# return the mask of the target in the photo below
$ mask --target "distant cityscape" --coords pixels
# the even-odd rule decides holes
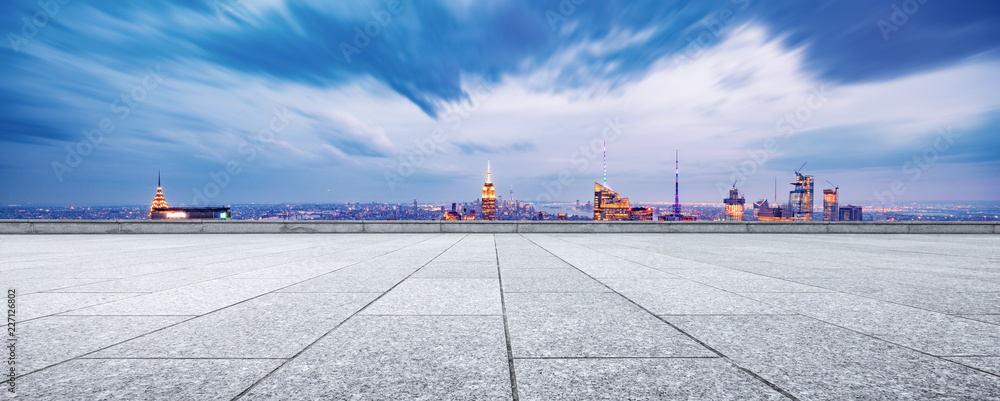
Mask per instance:
[[[75,219],[98,220],[191,219],[256,220],[478,220],[560,220],[573,221],[602,220],[653,220],[654,216],[663,221],[805,221],[806,212],[823,214],[825,219],[836,215],[838,220],[883,221],[1000,221],[1000,201],[936,202],[919,202],[885,205],[836,206],[838,188],[824,191],[824,205],[820,210],[812,206],[812,177],[797,172],[789,203],[774,207],[765,199],[747,207],[735,186],[730,191],[730,196],[719,203],[679,203],[679,179],[675,176],[675,198],[673,202],[646,202],[635,205],[605,185],[595,183],[595,200],[583,202],[535,202],[514,200],[512,189],[507,199],[496,195],[488,167],[481,198],[466,202],[438,203],[421,203],[417,200],[407,204],[371,202],[280,204],[235,204],[224,207],[169,207],[159,182],[152,205],[92,206],[55,206],[9,205],[0,206],[0,219]],[[844,219],[845,210],[858,215]]]
[[[673,202],[649,202],[633,204],[629,199],[611,189],[607,182],[606,157],[603,183],[594,183],[594,201],[557,202],[521,201],[515,200],[512,186],[506,200],[496,193],[489,161],[480,198],[466,202],[438,203],[421,203],[415,199],[412,204],[365,202],[310,204],[239,204],[211,207],[172,207],[168,204],[158,174],[156,192],[151,205],[101,206],[48,206],[14,205],[0,206],[0,219],[177,220],[442,220],[465,221],[475,220],[524,221],[530,220],[581,221],[821,221],[1000,221],[1000,201],[936,202],[921,202],[888,205],[839,205],[839,187],[828,181],[833,188],[823,190],[822,205],[819,209],[814,203],[815,178],[801,172],[805,165],[794,171],[794,179],[787,203],[778,203],[778,186],[776,178],[773,202],[765,198],[747,205],[735,183],[721,203],[680,203],[679,155],[675,151],[675,194]]]

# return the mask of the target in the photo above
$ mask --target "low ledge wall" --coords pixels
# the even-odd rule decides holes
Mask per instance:
[[[218,221],[212,220],[176,221],[120,220],[0,220],[0,234],[173,234],[196,233],[240,234],[293,233],[786,233],[810,233],[823,234],[852,233],[875,234],[1000,234],[1000,222],[707,222],[659,222],[493,221],[458,222],[440,221]]]

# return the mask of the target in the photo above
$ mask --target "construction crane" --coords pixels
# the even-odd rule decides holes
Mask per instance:
[[[808,162],[805,162],[799,169],[795,170],[795,173],[797,173],[803,169],[804,167]]]
[[[828,180],[826,182],[830,183],[833,187],[834,186],[835,193],[837,193],[840,187],[833,183]]]

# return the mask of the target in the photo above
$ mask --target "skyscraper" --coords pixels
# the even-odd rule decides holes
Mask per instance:
[[[838,221],[839,219],[838,193],[838,189],[826,189],[823,191],[824,197],[824,208],[823,221]]]
[[[729,198],[724,199],[725,209],[725,221],[743,221],[745,200],[740,194],[734,183],[733,187],[729,192]]]
[[[482,220],[496,220],[496,198],[495,189],[491,179],[490,165],[488,160],[487,178],[482,189],[482,199],[481,203],[482,211]]]
[[[607,187],[595,182],[594,218],[595,221],[652,221],[652,212],[650,208],[640,207],[631,207],[629,199],[621,197],[619,194]]]
[[[801,174],[799,171],[795,171],[796,180],[790,184],[796,185],[790,193],[789,203],[792,214],[795,221],[812,221],[813,209],[814,181],[813,176]]]
[[[155,209],[166,209],[169,207],[165,200],[162,190],[160,175],[158,171],[158,185],[156,194],[150,208],[149,215],[149,219],[153,219]]]

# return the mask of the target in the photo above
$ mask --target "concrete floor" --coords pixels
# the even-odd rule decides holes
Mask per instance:
[[[463,399],[577,400],[586,399],[1000,399],[1000,235],[495,234],[377,234],[283,235],[118,235],[0,236],[0,286],[16,289],[18,396],[31,400],[240,399]]]

